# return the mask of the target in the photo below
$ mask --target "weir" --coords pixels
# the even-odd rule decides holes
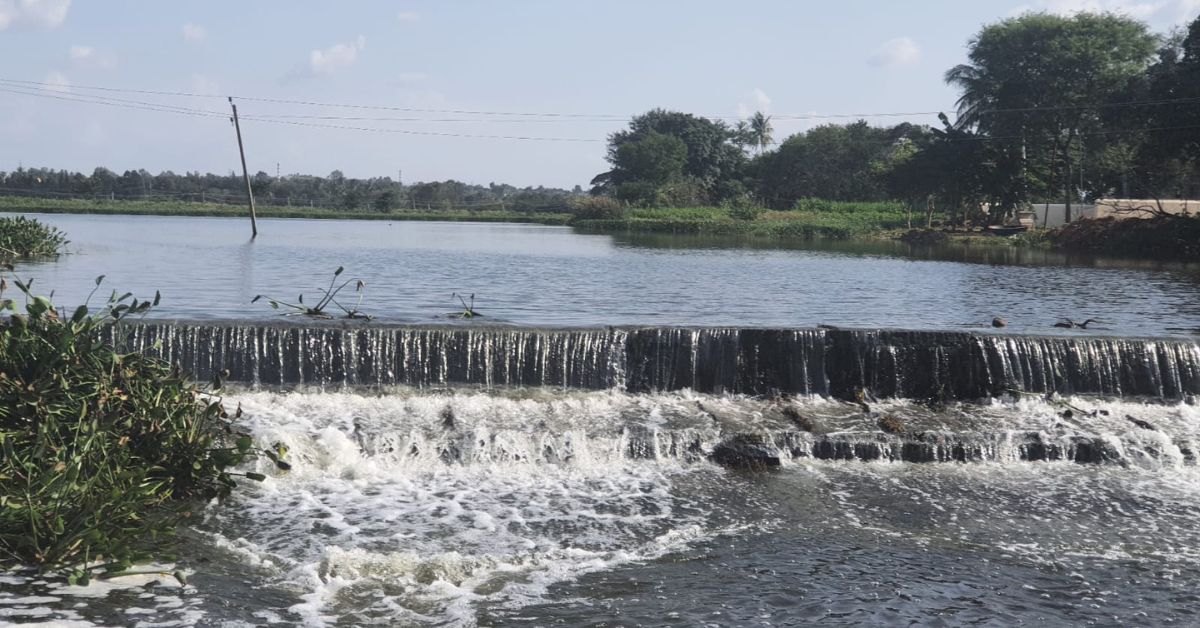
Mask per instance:
[[[302,325],[248,321],[210,322],[150,320],[113,327],[110,340],[123,349],[145,351],[179,365],[201,380],[226,370],[230,381],[263,385],[437,386],[616,388],[635,393],[689,389],[704,393],[807,394],[853,400],[860,390],[872,396],[946,400],[977,399],[1016,391],[1032,393],[1093,394],[1178,399],[1200,392],[1200,343],[1186,339],[1008,335],[950,331],[708,328],[615,328],[547,329],[494,326],[407,326],[336,323]]]

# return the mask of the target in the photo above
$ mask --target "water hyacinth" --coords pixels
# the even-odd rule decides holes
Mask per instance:
[[[120,573],[141,559],[160,558],[175,528],[200,500],[224,497],[236,486],[235,476],[263,479],[258,473],[234,473],[233,468],[258,454],[249,437],[236,432],[214,389],[199,389],[180,369],[138,353],[120,353],[101,340],[103,328],[120,324],[127,316],[142,314],[158,304],[158,295],[150,302],[114,293],[95,314],[84,304],[70,315],[55,308],[49,299],[32,294],[30,283],[12,279],[25,306],[2,295],[9,282],[0,283],[0,306],[9,313],[0,330],[0,567],[31,565],[44,569],[70,569],[72,582],[86,582],[91,572]]]
[[[56,228],[24,216],[0,217],[0,258],[9,261],[20,258],[51,257],[58,255],[68,242],[64,234]]]

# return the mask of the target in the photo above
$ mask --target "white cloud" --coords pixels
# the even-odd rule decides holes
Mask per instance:
[[[872,65],[880,67],[895,67],[913,64],[920,60],[921,52],[916,42],[908,37],[899,37],[886,41],[878,47],[868,60]]]
[[[397,18],[399,22],[404,23],[408,23],[417,21],[420,19],[420,15],[416,12],[412,11],[402,11],[397,14]]]
[[[66,76],[60,72],[56,71],[52,71],[46,75],[42,82],[46,84],[44,89],[57,92],[64,93],[70,92],[70,82]]]
[[[358,54],[365,46],[365,37],[361,35],[353,42],[336,44],[325,49],[313,50],[310,54],[309,68],[313,75],[330,75],[343,68],[350,66],[356,61]]]
[[[0,0],[0,32],[11,26],[47,29],[58,28],[65,20],[72,0]]]
[[[201,74],[192,74],[189,80],[189,91],[195,94],[209,96],[221,94],[219,84],[211,78]]]
[[[1158,12],[1167,5],[1167,1],[1145,2],[1131,2],[1127,0],[1040,0],[1034,5],[1037,9],[1052,13],[1063,15],[1070,15],[1085,12],[1114,12],[1140,19],[1145,19]]]
[[[69,56],[74,66],[83,69],[98,69],[107,70],[115,67],[117,62],[116,55],[109,51],[102,51],[90,46],[78,45],[72,45],[69,50]]]
[[[768,95],[760,88],[755,88],[740,101],[737,108],[737,114],[739,118],[746,119],[750,117],[756,112],[762,112],[769,115],[772,101]]]
[[[1180,21],[1186,21],[1194,19],[1200,14],[1200,0],[1178,0],[1178,16]]]
[[[185,41],[190,42],[200,42],[206,39],[207,33],[206,29],[203,26],[192,23],[188,23],[182,26],[182,35]]]
[[[1193,19],[1200,10],[1200,0],[1154,0],[1150,1],[1124,0],[1036,0],[1035,2],[1018,6],[1010,15],[1014,16],[1033,11],[1041,11],[1061,15],[1072,15],[1083,12],[1090,12],[1094,13],[1109,12],[1145,21],[1176,23]]]
[[[402,72],[396,76],[399,83],[415,83],[424,81],[428,79],[428,75],[426,73],[418,72]]]

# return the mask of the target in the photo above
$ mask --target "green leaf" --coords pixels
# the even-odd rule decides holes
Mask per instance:
[[[251,437],[247,436],[243,436],[238,438],[236,442],[236,446],[238,450],[244,452],[250,449],[252,445],[252,441]]]
[[[80,305],[75,311],[72,317],[71,321],[77,323],[81,321],[86,317],[88,313],[88,309],[86,305]]]
[[[259,482],[265,481],[266,476],[262,474],[254,472],[248,472],[244,475],[248,479]]]

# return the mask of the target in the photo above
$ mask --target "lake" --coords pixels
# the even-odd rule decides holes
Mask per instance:
[[[461,308],[451,293],[476,294],[476,307],[489,321],[538,326],[641,325],[807,327],[818,325],[931,329],[988,328],[994,315],[1006,318],[1010,331],[1048,333],[1059,317],[1102,320],[1092,333],[1128,335],[1196,335],[1200,330],[1200,269],[1165,264],[1079,257],[1001,247],[918,249],[897,243],[763,243],[689,237],[581,235],[566,227],[484,223],[293,220],[261,220],[258,240],[250,242],[248,221],[224,218],[32,215],[67,232],[70,253],[55,261],[22,264],[20,274],[55,292],[59,303],[72,306],[90,293],[96,275],[105,274],[105,288],[147,297],[160,290],[164,300],[153,316],[185,319],[268,318],[277,314],[263,302],[249,303],[258,293],[293,302],[302,292],[310,304],[341,265],[347,277],[366,281],[362,310],[390,322],[428,322]]]

